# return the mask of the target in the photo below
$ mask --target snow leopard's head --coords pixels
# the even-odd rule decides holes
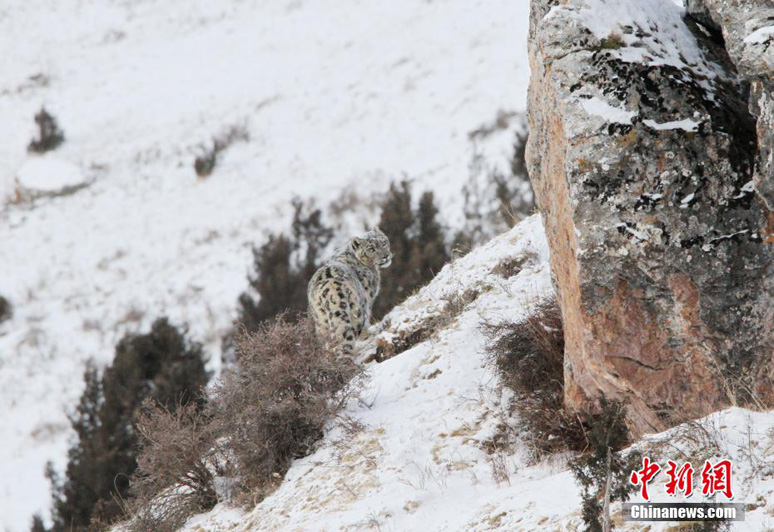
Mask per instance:
[[[391,264],[392,258],[389,241],[386,235],[377,227],[361,237],[356,237],[351,240],[350,244],[350,248],[360,262],[368,266],[376,266],[380,268],[386,268]]]

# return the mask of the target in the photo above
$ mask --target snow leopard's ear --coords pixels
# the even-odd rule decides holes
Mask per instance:
[[[354,251],[360,248],[362,244],[363,240],[362,239],[358,237],[354,237],[351,241],[351,247]]]
[[[384,236],[386,236],[381,230],[378,226],[373,226],[375,227],[371,230],[378,234]]]

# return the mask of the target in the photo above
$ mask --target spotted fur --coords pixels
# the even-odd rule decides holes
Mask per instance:
[[[373,303],[379,291],[380,279],[380,268],[388,268],[392,259],[388,238],[377,228],[362,236],[351,239],[345,249],[337,254],[316,271],[308,286],[308,298],[310,310],[318,334],[328,340],[335,349],[351,354],[355,343],[370,322]]]

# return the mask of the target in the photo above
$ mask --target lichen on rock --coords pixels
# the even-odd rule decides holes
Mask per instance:
[[[566,350],[565,373],[566,403],[576,409],[589,409],[600,394],[629,401],[629,422],[638,433],[657,430],[686,418],[700,416],[737,400],[771,402],[772,309],[774,248],[769,245],[774,219],[753,189],[756,132],[755,119],[747,109],[749,85],[741,78],[719,38],[669,0],[533,0],[529,43],[532,79],[530,84],[528,166],[550,244],[552,269],[565,321]]]

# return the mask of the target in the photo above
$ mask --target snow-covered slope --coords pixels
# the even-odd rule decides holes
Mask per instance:
[[[334,423],[315,454],[295,462],[278,489],[250,512],[221,505],[209,513],[192,518],[184,529],[189,532],[340,531],[489,531],[582,530],[580,491],[562,455],[538,463],[513,435],[508,446],[491,445],[493,439],[504,434],[502,426],[518,427],[519,421],[509,410],[512,393],[499,387],[492,363],[486,359],[482,323],[521,320],[552,294],[546,244],[540,219],[535,215],[507,233],[443,269],[432,282],[385,317],[386,330],[378,331],[362,346],[368,351],[377,343],[426,326],[443,313],[449,299],[464,292],[479,294],[452,321],[446,321],[430,338],[385,361],[369,365],[368,381],[358,400],[352,400],[344,413],[364,426],[354,437]],[[735,502],[749,503],[746,522],[734,523],[733,530],[761,532],[774,524],[774,413],[757,413],[734,407],[645,439],[636,445],[661,462],[713,457],[713,451],[733,460]],[[642,530],[643,523],[621,523],[621,504],[612,506],[618,530]],[[666,502],[663,474],[650,485],[653,501]],[[498,264],[522,264],[510,278],[501,276]],[[652,532],[669,530],[676,523],[646,523]],[[695,494],[689,502],[705,500]]]
[[[116,340],[127,330],[138,330],[162,313],[189,325],[193,337],[205,342],[216,366],[220,336],[233,317],[238,294],[245,289],[251,247],[269,231],[286,227],[290,196],[316,196],[323,204],[348,188],[364,197],[405,176],[438,193],[446,216],[459,216],[460,193],[474,149],[483,153],[492,164],[507,165],[515,123],[474,144],[467,133],[495,120],[499,111],[524,111],[527,82],[526,37],[528,1],[418,1],[180,0],[116,2],[89,0],[9,0],[0,5],[0,49],[5,50],[0,89],[0,293],[14,303],[14,319],[0,326],[0,457],[0,528],[25,529],[33,512],[47,510],[50,495],[42,472],[47,459],[62,468],[70,432],[63,412],[79,398],[84,360],[110,361]],[[68,196],[9,205],[19,173],[31,159],[25,147],[36,132],[33,117],[44,103],[58,120],[67,140],[52,156],[65,165],[75,165],[91,185]],[[233,124],[245,124],[252,140],[229,148],[210,178],[197,181],[192,164],[199,146]]]
[[[507,411],[510,395],[501,393],[484,352],[481,321],[518,320],[551,293],[546,244],[539,218],[534,216],[513,230],[444,268],[432,282],[384,318],[390,325],[370,342],[427,326],[432,317],[442,314],[449,298],[472,289],[479,294],[449,325],[428,340],[381,363],[370,365],[368,385],[346,411],[364,425],[362,432],[340,449],[334,443],[343,436],[337,429],[328,434],[320,451],[294,464],[280,488],[247,516],[219,508],[210,517],[191,520],[188,530],[228,530],[221,512],[241,523],[236,530],[363,530],[380,526],[382,530],[487,530],[496,525],[518,522],[533,531],[538,523],[553,523],[579,502],[570,475],[549,466],[526,468],[523,452],[493,457],[482,448],[495,434]],[[498,264],[516,258],[526,260],[518,274],[507,279],[491,272]],[[511,479],[498,484],[493,479],[491,459],[503,459]],[[555,477],[555,489],[549,492],[537,488],[545,477]],[[545,509],[540,512],[524,513],[528,507]]]

